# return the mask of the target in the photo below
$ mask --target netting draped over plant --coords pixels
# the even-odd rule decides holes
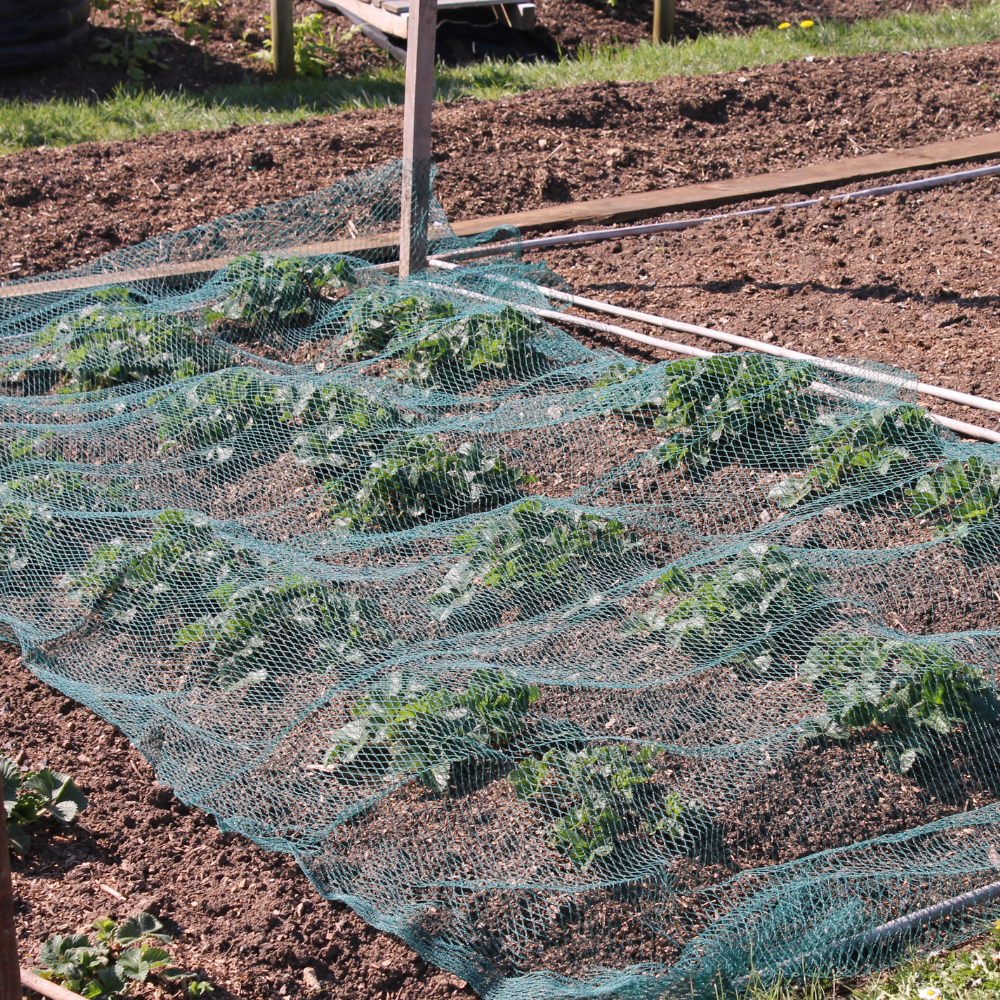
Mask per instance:
[[[351,178],[336,188],[125,249],[77,271],[1,288],[0,629],[39,676],[121,727],[180,796],[270,849],[292,852],[317,886],[493,997],[666,997],[739,984],[749,972],[854,971],[886,963],[911,943],[942,945],[984,925],[998,905],[986,900],[909,926],[894,919],[1000,881],[998,641],[1000,450],[955,440],[885,381],[847,380],[809,364],[744,353],[642,366],[609,349],[593,349],[533,315],[556,276],[513,255],[399,282],[381,268],[398,224],[399,164]],[[461,247],[436,205],[431,230],[438,252]]]

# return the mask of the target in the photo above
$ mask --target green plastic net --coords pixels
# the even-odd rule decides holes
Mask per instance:
[[[0,454],[0,626],[38,676],[120,726],[180,797],[269,849],[292,853],[323,895],[342,900],[490,998],[688,997],[741,986],[749,974],[852,973],[887,964],[913,946],[938,947],[981,929],[997,915],[1000,877],[996,691],[1000,450],[955,440],[900,390],[906,375],[872,368],[870,380],[747,352],[644,366],[608,349],[593,349],[536,316],[557,276],[510,253],[400,282],[383,269],[398,227],[399,163],[324,191],[121,250],[84,269],[0,288],[2,447]],[[430,226],[434,253],[463,248],[435,203]]]

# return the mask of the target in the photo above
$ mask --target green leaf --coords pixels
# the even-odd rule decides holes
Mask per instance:
[[[171,941],[170,934],[160,933],[163,929],[163,924],[153,915],[142,910],[130,916],[115,927],[113,936],[115,945],[127,947],[147,938],[167,942]]]
[[[9,846],[18,856],[22,857],[26,856],[30,849],[31,841],[31,837],[20,824],[7,821],[6,828],[6,833]]]
[[[56,819],[64,823],[70,823],[82,809],[86,808],[88,801],[85,795],[75,784],[70,776],[45,768],[25,779],[24,786],[32,791],[37,792],[41,802],[40,808]]]

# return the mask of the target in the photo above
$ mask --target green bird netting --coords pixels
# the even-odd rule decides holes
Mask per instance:
[[[983,928],[1000,906],[998,633],[1000,449],[957,441],[880,370],[852,380],[814,365],[743,352],[642,366],[609,349],[594,350],[534,315],[557,276],[510,253],[448,273],[432,270],[402,282],[382,268],[398,229],[398,163],[321,192],[143,243],[76,271],[1,288],[0,631],[39,677],[119,725],[182,799],[269,849],[292,853],[324,896],[342,900],[490,998],[689,997],[741,986],[748,974],[853,973],[888,963],[912,946],[937,947]],[[463,247],[435,204],[430,233],[436,253]]]

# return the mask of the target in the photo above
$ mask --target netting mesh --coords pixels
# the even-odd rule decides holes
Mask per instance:
[[[854,972],[890,961],[913,943],[937,946],[970,933],[995,916],[1000,848],[996,761],[999,450],[955,440],[874,368],[872,380],[843,378],[809,364],[744,353],[642,366],[610,350],[593,350],[532,314],[556,276],[509,255],[445,274],[433,270],[402,282],[372,264],[390,256],[398,214],[398,163],[323,192],[124,249],[76,272],[0,288],[3,406],[0,501],[1,628],[37,675],[121,727],[179,796],[268,848],[293,853],[323,895],[342,900],[493,998],[690,996],[739,985],[749,972]],[[460,247],[435,204],[431,234],[436,252]],[[971,890],[963,905],[935,906]]]

